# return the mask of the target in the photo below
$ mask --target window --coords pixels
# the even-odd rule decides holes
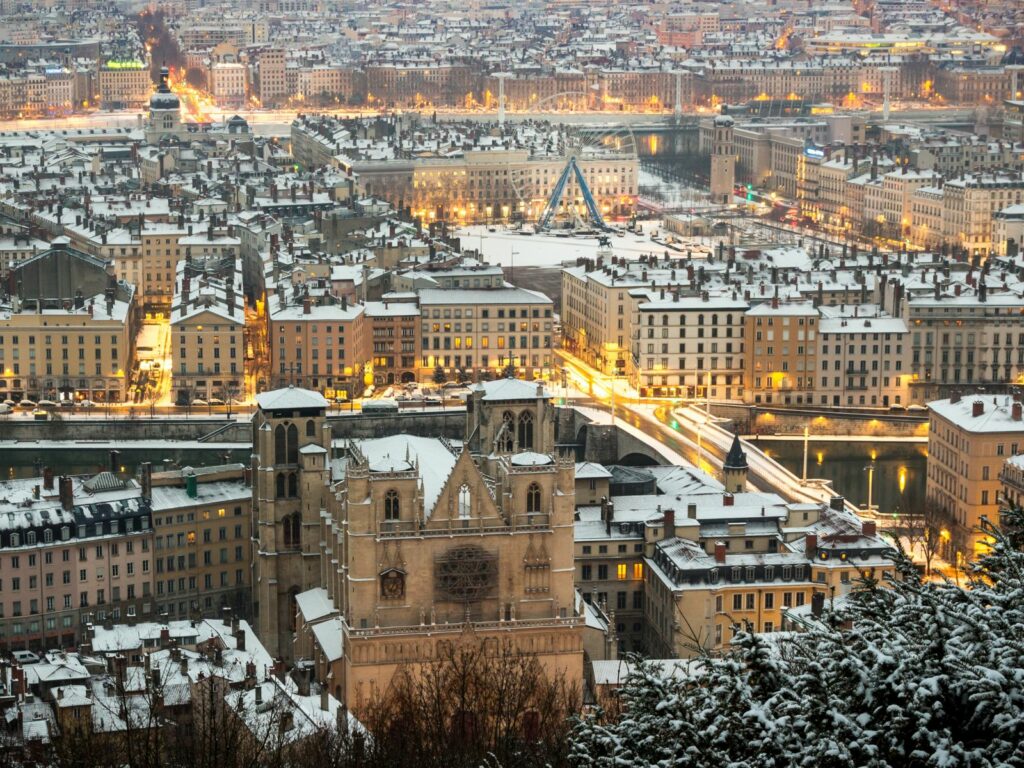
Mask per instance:
[[[466,520],[471,516],[472,506],[471,490],[467,484],[463,484],[459,489],[458,498],[458,515],[460,519]]]
[[[633,580],[643,580],[643,563],[633,563]]]
[[[770,610],[774,608],[774,593],[767,592],[764,596],[764,607],[766,610]]]
[[[533,414],[529,411],[524,411],[519,415],[518,424],[518,447],[520,451],[529,451],[533,449]]]
[[[592,576],[592,566],[588,565],[582,565],[581,572],[582,580],[591,580]]]
[[[628,572],[627,564],[623,563],[617,564],[617,580],[624,580],[627,578]]]
[[[400,519],[400,504],[398,492],[394,489],[390,489],[385,493],[384,502],[384,519],[390,521]]]
[[[733,595],[733,610],[736,611],[742,610],[742,594],[737,593]]]
[[[541,490],[539,485],[535,481],[528,486],[526,502],[527,513],[539,513],[541,510],[540,506],[541,502]]]

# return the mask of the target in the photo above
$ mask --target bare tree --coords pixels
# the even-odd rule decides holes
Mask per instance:
[[[941,547],[945,520],[941,514],[932,504],[924,503],[900,515],[890,534],[905,540],[912,560],[919,551],[924,561],[925,576],[930,576],[932,562]]]
[[[373,763],[388,768],[407,765],[408,755],[416,755],[420,768],[474,767],[493,760],[504,768],[567,765],[568,718],[579,709],[580,693],[561,676],[549,677],[536,656],[519,652],[510,644],[489,642],[453,645],[436,661],[406,667],[398,671],[389,690],[368,709],[367,724],[374,738]]]

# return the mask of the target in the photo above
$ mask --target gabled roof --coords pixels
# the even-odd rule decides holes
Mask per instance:
[[[311,409],[316,408],[326,409],[328,404],[325,398],[320,393],[310,390],[289,386],[289,387],[261,393],[256,396],[257,403],[261,410]]]

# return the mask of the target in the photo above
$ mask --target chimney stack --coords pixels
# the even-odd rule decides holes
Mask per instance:
[[[48,466],[44,466],[43,471],[43,489],[48,490],[52,490],[53,488],[54,474],[52,469]]]
[[[984,404],[982,400],[978,399],[972,403],[972,417],[980,417],[984,412]]]
[[[663,538],[666,539],[675,537],[675,513],[674,509],[668,509],[663,512],[663,519],[664,527]]]
[[[715,544],[715,559],[717,564],[724,564],[726,561],[726,544],[722,541],[717,541]]]
[[[730,507],[734,506],[734,497],[732,493],[726,492],[723,497],[723,506]]]
[[[862,525],[862,536],[872,537],[876,535],[877,531],[877,525],[875,521],[871,520],[865,520]]]
[[[817,550],[817,534],[807,534],[805,540],[805,553],[808,558],[812,559],[815,557]]]
[[[1012,419],[1018,422],[1022,420],[1022,403],[1018,401],[1014,401],[1011,407]]]
[[[73,491],[72,478],[65,476],[61,476],[58,481],[59,485],[59,496],[62,509],[68,512],[72,511],[73,507]]]

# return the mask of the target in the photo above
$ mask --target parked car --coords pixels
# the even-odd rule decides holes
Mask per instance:
[[[48,410],[56,409],[58,407],[58,403],[54,401],[45,399],[40,401],[36,404],[39,409]]]
[[[33,420],[44,421],[50,419],[50,412],[46,410],[37,409],[32,412]]]

